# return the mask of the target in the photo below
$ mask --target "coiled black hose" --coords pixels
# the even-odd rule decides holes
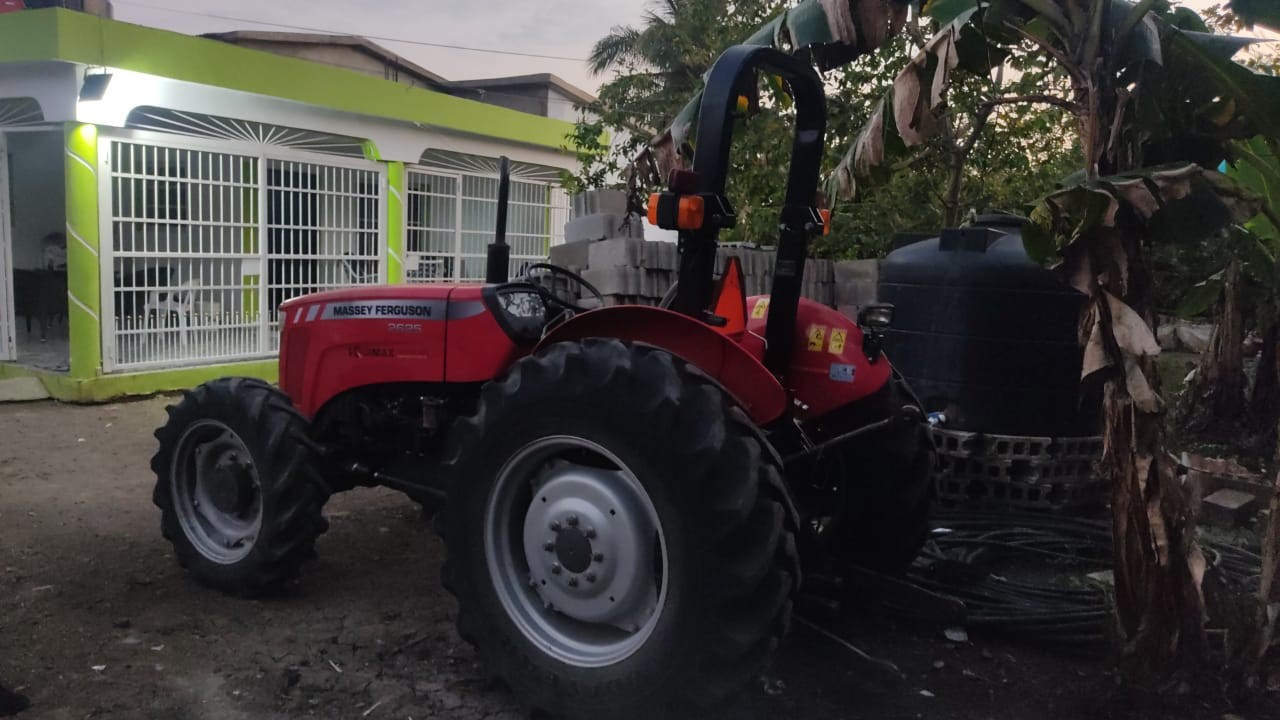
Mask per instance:
[[[921,589],[959,599],[965,605],[967,627],[1005,633],[1066,649],[1093,652],[1103,650],[1112,616],[1110,585],[1088,576],[1112,569],[1111,529],[1109,521],[1047,515],[950,511],[936,515],[934,525],[937,529],[907,579]],[[1222,573],[1232,585],[1245,589],[1256,588],[1262,563],[1259,554],[1245,548],[1200,540],[1209,565]]]

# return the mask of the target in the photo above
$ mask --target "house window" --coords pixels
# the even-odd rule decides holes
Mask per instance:
[[[270,356],[278,350],[281,302],[308,292],[381,282],[383,171],[378,165],[362,161],[329,159],[274,149],[264,152],[222,150],[220,144],[193,141],[190,146],[111,140],[109,165],[111,242],[102,255],[111,272],[103,279],[113,318],[104,323],[104,368],[109,371],[168,366],[186,366]]]
[[[430,167],[421,166],[409,170],[407,182],[405,278],[407,282],[482,281],[485,275],[487,246],[495,237],[499,186],[497,161],[489,158],[438,152],[423,158],[433,161]],[[507,241],[511,248],[511,277],[521,275],[528,264],[545,261],[550,246],[561,240],[568,213],[568,196],[554,184],[559,171],[538,166],[514,164],[508,202]]]

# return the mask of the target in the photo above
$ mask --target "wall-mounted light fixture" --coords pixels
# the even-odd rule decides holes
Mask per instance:
[[[103,99],[112,78],[112,74],[108,72],[100,72],[102,73],[86,74],[84,78],[79,97],[80,101],[99,101]]]

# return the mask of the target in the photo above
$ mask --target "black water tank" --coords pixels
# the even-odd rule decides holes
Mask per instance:
[[[942,236],[903,244],[886,258],[880,267],[879,300],[895,305],[894,326],[886,341],[886,354],[912,385],[929,412],[945,412],[949,429],[1027,436],[1081,436],[1097,432],[1097,400],[1080,397],[1081,350],[1077,338],[1078,315],[1085,298],[1027,257],[1019,231],[1025,219],[1004,215],[980,216],[974,226],[943,231]]]

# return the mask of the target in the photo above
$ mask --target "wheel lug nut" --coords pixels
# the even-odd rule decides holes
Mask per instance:
[[[561,527],[560,522],[552,521],[549,526],[550,530],[554,532],[561,532]]]
[[[552,574],[559,575],[562,571],[562,566],[558,563],[553,563],[551,570]]]
[[[587,526],[583,531],[586,538],[591,539],[596,538],[596,532],[593,527]]]
[[[577,587],[579,583],[577,577],[570,577],[567,584],[571,587]]]
[[[579,522],[579,518],[575,515],[570,515],[567,519],[567,523],[570,527],[574,527],[578,526]]]
[[[604,558],[603,554],[596,552],[592,557],[593,562],[603,562]]]
[[[548,552],[554,551],[555,547],[555,543],[548,541],[543,544],[543,549]]]
[[[591,583],[595,583],[597,581],[597,577],[595,573],[587,573],[585,576],[586,580]]]

